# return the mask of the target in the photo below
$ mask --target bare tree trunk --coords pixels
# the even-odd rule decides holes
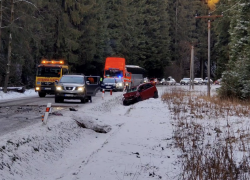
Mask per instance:
[[[7,89],[9,78],[10,73],[11,59],[11,49],[12,45],[11,47],[12,43],[12,25],[14,18],[14,0],[11,0],[11,11],[10,26],[9,42],[8,47],[8,58],[7,62],[8,60],[6,71],[5,81],[4,88],[4,93],[7,93]]]
[[[1,34],[2,20],[2,1],[4,0],[0,0],[0,53],[1,51]]]
[[[200,69],[201,75],[200,76],[203,80],[204,78],[204,74],[203,76],[204,72],[204,60],[202,58],[200,61]]]

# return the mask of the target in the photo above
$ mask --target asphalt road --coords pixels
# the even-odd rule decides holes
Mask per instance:
[[[18,130],[18,129],[23,128],[36,123],[41,123],[42,121],[42,115],[44,115],[46,107],[48,103],[51,103],[53,108],[53,112],[59,112],[65,109],[69,110],[70,107],[76,108],[78,107],[85,106],[88,104],[86,103],[84,104],[79,101],[81,100],[65,100],[64,103],[54,103],[54,95],[46,95],[46,97],[42,98],[41,99],[38,95],[36,96],[31,96],[23,98],[14,99],[1,101],[0,104],[0,136],[1,136],[7,133]],[[95,97],[92,98],[93,102],[96,98],[100,98],[101,94],[102,93],[98,93]]]

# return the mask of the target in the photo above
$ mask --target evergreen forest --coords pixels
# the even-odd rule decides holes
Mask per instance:
[[[127,64],[141,66],[147,70],[147,76],[161,78],[171,76],[178,81],[184,77],[189,77],[190,66],[191,46],[194,45],[194,76],[205,78],[207,74],[208,44],[208,19],[197,19],[196,16],[219,15],[223,14],[223,17],[211,18],[211,78],[215,80],[222,77],[223,81],[220,91],[221,95],[227,97],[237,96],[242,99],[249,99],[250,94],[250,0],[118,0],[0,0],[0,84],[4,86],[6,74],[9,72],[8,86],[25,86],[29,88],[34,88],[36,68],[40,63],[42,58],[55,59],[63,59],[69,64],[71,72],[95,75],[102,75],[105,59],[109,56],[125,57]]]

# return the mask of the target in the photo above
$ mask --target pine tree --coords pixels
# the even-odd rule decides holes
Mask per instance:
[[[249,25],[250,11],[250,2],[246,0],[243,0],[235,6],[235,9],[230,13],[234,14],[231,17],[230,27],[229,34],[230,32],[229,55],[229,61],[227,70],[223,73],[223,83],[220,91],[220,95],[226,97],[237,97],[241,99],[250,99],[250,85],[249,87],[250,79],[250,52],[249,54],[250,47],[250,43],[249,39],[250,33]],[[236,4],[236,1],[231,2]]]

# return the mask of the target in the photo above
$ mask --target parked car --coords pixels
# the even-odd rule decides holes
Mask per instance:
[[[203,84],[207,85],[208,81],[208,77],[207,77],[203,80]],[[210,80],[210,84],[213,84],[213,80],[211,78]]]
[[[165,85],[176,85],[176,82],[174,78],[170,77],[168,78],[167,79],[164,84]]]
[[[144,83],[150,82],[149,81],[149,80],[146,76],[144,79]]]
[[[194,82],[195,85],[202,85],[203,83],[203,79],[201,78],[194,78],[193,82]]]
[[[216,85],[220,85],[221,83],[221,78],[217,80],[213,83]]]
[[[186,85],[190,84],[190,78],[183,78],[182,80],[181,78],[180,85]]]
[[[118,91],[122,91],[124,88],[124,84],[121,78],[104,78],[101,85],[101,90],[105,89],[103,90],[107,91],[106,90]]]
[[[158,91],[154,83],[143,83],[136,87],[132,87],[131,89],[127,89],[126,93],[123,94],[123,105],[128,105],[132,103],[134,103],[151,98],[158,98]]]
[[[58,83],[58,81],[54,82],[56,83],[55,88],[55,103],[63,102],[65,98],[66,99],[80,99],[82,103],[86,102],[89,100],[91,100],[91,96],[95,96],[96,92],[100,89],[99,79],[101,78],[98,76],[93,76],[75,75],[63,75]]]
[[[150,78],[150,83],[152,83],[156,85],[160,84],[159,83],[159,82],[157,78]]]
[[[162,78],[159,84],[164,85],[165,81],[166,81],[165,78]]]

